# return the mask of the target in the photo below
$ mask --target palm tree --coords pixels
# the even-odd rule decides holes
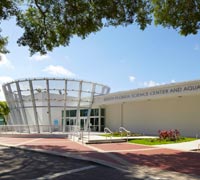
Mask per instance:
[[[4,119],[4,123],[7,124],[8,119],[8,115],[10,111],[9,106],[8,108],[7,102],[3,101],[0,101],[0,117],[1,115]]]

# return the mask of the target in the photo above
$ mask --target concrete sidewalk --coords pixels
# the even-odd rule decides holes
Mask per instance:
[[[196,152],[188,152],[161,147],[149,146],[126,143],[98,144],[87,145],[64,138],[16,138],[0,137],[0,143],[1,145],[24,149],[37,151],[62,156],[91,161],[115,168],[124,171],[129,171],[130,173],[134,173],[135,178],[147,179],[148,176],[149,179],[184,179],[182,180],[191,179],[200,179],[200,173],[199,169],[200,165],[200,153]]]
[[[174,144],[158,145],[156,145],[156,147],[160,147],[165,148],[178,150],[185,151],[199,150],[200,152],[200,139],[197,140],[189,142],[178,143]]]

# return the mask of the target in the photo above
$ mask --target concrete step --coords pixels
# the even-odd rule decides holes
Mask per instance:
[[[97,139],[95,140],[89,140],[84,143],[89,144],[93,144],[108,143],[116,143],[123,142],[127,142],[127,140],[125,139]]]

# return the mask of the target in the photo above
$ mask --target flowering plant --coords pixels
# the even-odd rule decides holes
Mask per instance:
[[[172,140],[178,140],[180,137],[180,133],[176,128],[175,130],[171,129],[172,130],[160,130],[158,131],[159,135],[160,140],[161,139]]]

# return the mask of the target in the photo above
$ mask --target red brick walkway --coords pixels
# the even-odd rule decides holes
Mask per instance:
[[[63,153],[67,153],[71,155],[79,155],[85,157],[97,159],[110,162],[113,163],[118,163],[119,165],[119,162],[114,159],[109,157],[107,154],[103,154],[96,151],[90,148],[89,147],[75,142],[64,138],[9,138],[3,137],[5,138],[0,137],[0,144],[7,145],[11,145],[16,146],[25,147],[33,149],[37,149],[46,150],[54,152]]]
[[[154,167],[159,168],[163,170],[173,171],[182,173],[196,175],[200,176],[200,170],[199,172],[200,164],[200,153],[190,152],[186,152],[161,148],[158,148],[150,146],[140,145],[125,143],[100,144],[95,144],[87,146],[72,141],[67,139],[57,138],[12,138],[0,137],[0,144],[8,145],[21,146],[29,148],[36,149],[48,150],[54,152],[65,153],[69,153],[75,155],[79,155],[84,157],[93,158],[113,163],[117,165],[125,163],[121,162],[120,159],[130,164],[145,165],[150,167]]]
[[[200,164],[200,153],[194,152],[187,152],[175,150],[160,148],[153,148],[149,146],[139,145],[127,143],[118,143],[116,144],[98,144],[92,145],[96,148],[103,150],[107,152],[111,152],[121,158],[122,158],[130,163],[141,165],[144,165],[152,167],[160,168],[164,170],[173,171],[188,174],[192,174],[200,176],[200,170],[199,172]]]

